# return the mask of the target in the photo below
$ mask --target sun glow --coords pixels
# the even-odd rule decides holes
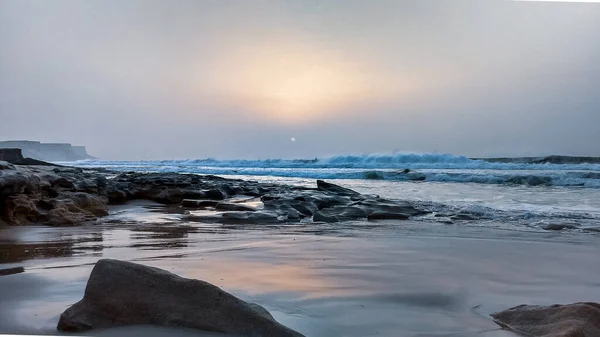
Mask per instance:
[[[284,43],[245,45],[226,52],[212,68],[211,83],[206,83],[206,87],[210,87],[214,96],[247,110],[253,111],[271,120],[295,123],[313,120],[324,114],[331,114],[344,108],[375,97],[383,92],[377,89],[376,81],[369,71],[343,54],[299,44]]]

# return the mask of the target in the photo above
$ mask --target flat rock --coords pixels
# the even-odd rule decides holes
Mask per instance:
[[[596,337],[600,336],[600,304],[596,303],[587,302],[585,303],[577,303],[566,305],[538,306],[534,305],[522,305],[502,311],[491,315],[497,324],[505,328],[525,336],[538,337]]]
[[[98,261],[92,271],[86,287],[83,299],[66,310],[60,317],[57,327],[59,331],[79,332],[94,329],[100,329],[126,325],[147,324],[176,327],[181,327],[246,336],[298,337],[303,335],[280,324],[263,308],[255,304],[248,303],[207,282],[184,278],[160,269],[124,261],[105,259]]]

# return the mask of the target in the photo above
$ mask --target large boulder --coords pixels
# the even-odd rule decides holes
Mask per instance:
[[[147,324],[188,328],[246,336],[298,337],[303,335],[280,324],[263,308],[255,304],[248,303],[207,282],[184,278],[160,269],[124,261],[105,259],[98,261],[92,271],[86,287],[83,299],[66,310],[60,317],[57,327],[60,331],[78,332],[87,330],[137,324]]]
[[[600,303],[577,303],[566,305],[538,306],[534,305],[522,305],[492,314],[494,321],[501,326],[520,334],[533,337],[596,337],[600,336]]]

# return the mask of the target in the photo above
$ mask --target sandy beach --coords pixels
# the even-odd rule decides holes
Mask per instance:
[[[414,222],[350,222],[342,224],[316,224],[309,226],[231,226],[178,222],[178,215],[152,203],[135,202],[129,205],[112,207],[108,220],[124,222],[99,224],[73,228],[15,227],[0,229],[1,255],[0,269],[23,267],[25,272],[0,277],[0,333],[41,334],[56,334],[56,323],[61,312],[80,299],[93,264],[100,258],[115,258],[159,267],[183,276],[206,280],[243,299],[262,304],[282,323],[308,336],[514,336],[500,328],[488,317],[490,313],[523,303],[548,304],[584,301],[600,297],[597,279],[600,275],[595,257],[600,253],[597,236],[562,235],[438,225],[427,226]],[[88,335],[127,335],[131,332],[160,335],[166,328],[137,326],[84,333]],[[191,332],[185,329],[167,329],[172,334],[184,336]]]

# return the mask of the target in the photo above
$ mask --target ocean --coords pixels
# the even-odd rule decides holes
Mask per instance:
[[[204,159],[149,161],[116,161],[86,160],[66,164],[86,168],[99,167],[119,171],[170,172],[216,175],[267,182],[309,186],[314,186],[316,179],[330,180],[363,193],[376,194],[382,197],[414,202],[434,213],[421,217],[419,221],[432,222],[443,220],[448,221],[441,215],[459,212],[472,215],[473,220],[465,224],[471,226],[498,227],[510,229],[543,230],[552,224],[566,225],[567,229],[584,233],[597,233],[600,229],[600,163],[559,164],[553,163],[523,163],[516,159],[512,162],[492,162],[448,154],[402,154],[389,155],[340,156],[313,160],[287,160],[281,159],[259,160],[226,160]]]

